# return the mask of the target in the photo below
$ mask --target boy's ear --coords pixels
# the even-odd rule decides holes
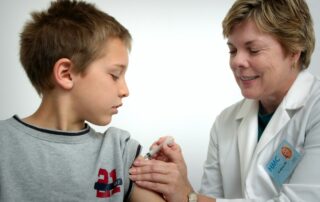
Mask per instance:
[[[72,88],[74,83],[72,79],[72,69],[73,64],[71,60],[66,58],[62,58],[58,60],[57,60],[54,66],[53,71],[53,75],[55,83],[64,89],[69,90]]]

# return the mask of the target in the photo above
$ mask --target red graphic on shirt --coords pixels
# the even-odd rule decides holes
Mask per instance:
[[[113,169],[109,174],[108,171],[106,169],[100,168],[98,173],[98,177],[99,177],[98,181],[95,183],[94,188],[96,191],[96,197],[101,198],[108,198],[115,194],[116,193],[120,192],[120,185],[124,184],[123,183],[121,178],[118,178],[117,180],[117,174],[115,169]],[[109,176],[112,181],[109,184]]]

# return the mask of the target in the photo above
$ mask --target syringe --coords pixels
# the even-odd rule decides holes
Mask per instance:
[[[173,137],[169,136],[168,136],[162,144],[152,147],[148,153],[144,156],[144,159],[151,159],[151,157],[155,154],[160,151],[164,144],[169,145],[173,144],[174,140]]]

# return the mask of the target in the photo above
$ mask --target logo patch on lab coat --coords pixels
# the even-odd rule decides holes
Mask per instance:
[[[274,182],[280,187],[288,178],[291,175],[298,163],[301,158],[301,154],[289,143],[285,140],[278,146],[278,148],[277,149],[270,160],[266,165],[265,168],[268,173]]]

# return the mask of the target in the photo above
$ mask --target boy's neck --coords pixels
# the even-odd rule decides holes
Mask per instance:
[[[68,131],[77,131],[82,130],[85,126],[84,120],[78,120],[72,112],[69,107],[69,102],[68,98],[58,97],[51,95],[47,96],[44,96],[40,105],[36,112],[30,116],[23,119],[22,120],[27,123],[38,127],[43,128],[55,130]]]

